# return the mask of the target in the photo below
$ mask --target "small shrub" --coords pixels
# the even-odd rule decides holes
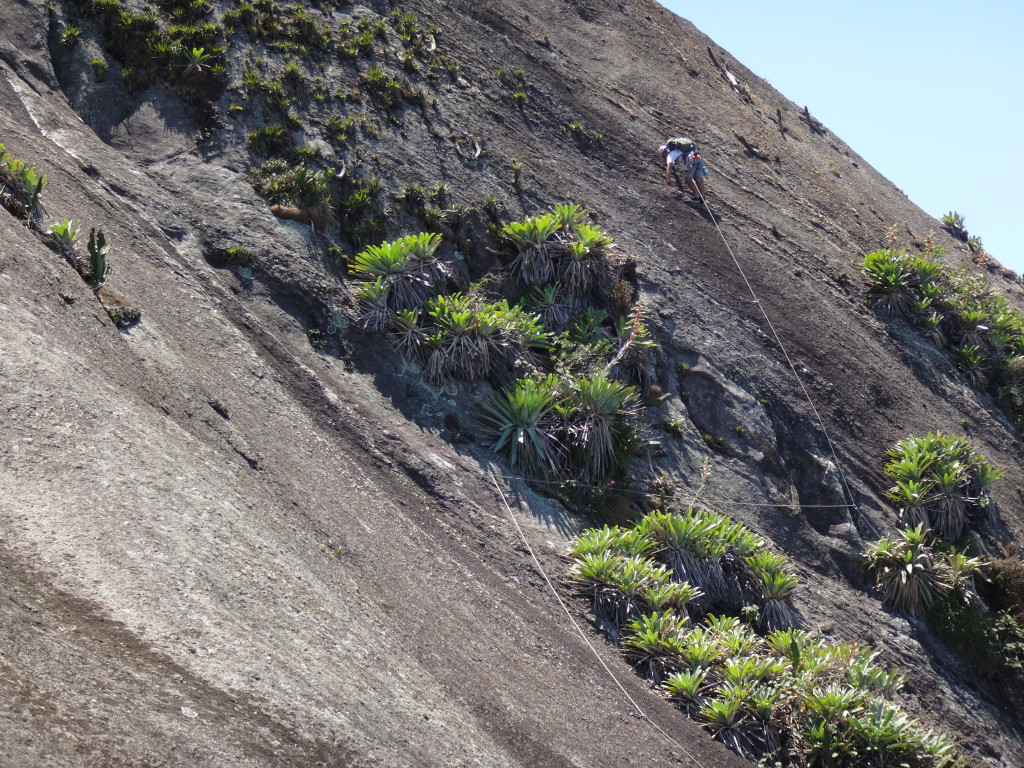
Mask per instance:
[[[290,146],[290,138],[287,131],[283,126],[275,125],[269,125],[250,131],[247,135],[247,146],[253,151],[260,155],[267,156],[284,151]]]
[[[80,41],[84,31],[81,27],[73,25],[69,25],[61,31],[61,42],[66,48],[71,49],[75,48]]]
[[[74,220],[66,219],[52,225],[46,233],[54,238],[62,252],[66,254],[74,250],[80,230],[81,224],[79,220]]]
[[[97,82],[103,82],[106,78],[108,67],[109,66],[105,60],[96,58],[89,61],[89,63],[93,71],[94,77]]]
[[[934,554],[927,542],[927,532],[922,523],[913,528],[900,529],[896,540],[880,539],[870,546],[865,556],[869,568],[883,592],[883,602],[898,611],[922,618],[928,609],[937,601],[948,586],[941,579],[937,569]]]

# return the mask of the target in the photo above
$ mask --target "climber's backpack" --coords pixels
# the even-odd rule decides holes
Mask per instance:
[[[695,142],[691,139],[683,137],[673,138],[667,141],[665,146],[668,151],[679,150],[685,155],[692,151],[696,150]]]

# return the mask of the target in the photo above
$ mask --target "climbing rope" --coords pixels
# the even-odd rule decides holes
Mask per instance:
[[[492,482],[523,544],[527,550],[538,572],[575,629],[608,675],[635,710],[639,718],[646,722],[660,734],[666,741],[679,750],[698,768],[702,768],[703,764],[680,743],[670,735],[649,717],[624,687],[601,656],[560,596],[537,557],[498,483],[498,477],[504,477],[492,463],[490,468]]]
[[[709,206],[705,197],[698,187],[698,195],[753,300],[760,310],[771,333],[782,353],[807,401],[832,454],[838,473],[847,497],[851,504],[846,506],[853,508],[860,519],[880,538],[880,534],[868,518],[861,514],[843,470],[833,443],[824,422],[815,405],[786,348],[748,279]]]

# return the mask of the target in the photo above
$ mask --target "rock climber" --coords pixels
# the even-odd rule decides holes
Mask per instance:
[[[684,181],[692,201],[703,201],[706,197],[704,178],[710,175],[693,140],[687,137],[679,137],[670,139],[664,144],[660,148],[665,164],[665,183],[671,185],[671,173],[675,164],[681,157],[684,161]]]

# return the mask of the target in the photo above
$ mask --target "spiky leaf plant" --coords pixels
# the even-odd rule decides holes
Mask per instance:
[[[942,579],[957,597],[965,603],[978,598],[975,586],[975,577],[979,575],[984,578],[983,570],[988,564],[982,558],[969,556],[963,552],[954,551],[940,553],[937,557],[937,565]]]
[[[498,303],[486,307],[482,313],[486,318],[486,322],[495,326],[496,334],[488,332],[489,356],[491,362],[490,377],[497,384],[506,384],[522,375],[525,370],[540,368],[551,346],[551,336],[543,327],[540,318],[537,314],[525,311],[521,304],[510,306],[505,299]]]
[[[390,289],[388,300],[392,311],[418,308],[431,297],[446,293],[448,280],[452,275],[450,267],[445,263],[435,258],[435,252],[440,243],[440,238],[432,233],[421,233],[370,246],[359,252],[350,268],[351,273],[364,280],[371,281],[381,278]]]
[[[429,317],[438,330],[438,342],[430,354],[427,364],[427,373],[432,382],[438,383],[455,378],[471,380],[485,378],[491,370],[491,351],[494,344],[500,343],[498,326],[488,314],[479,312],[471,297],[458,294],[450,296],[438,295],[428,301],[426,307]]]
[[[968,508],[965,492],[968,481],[966,475],[966,467],[958,461],[940,468],[933,478],[934,498],[929,517],[934,533],[953,541],[958,540],[968,525]]]
[[[565,244],[563,249],[564,257],[559,261],[558,274],[559,281],[565,286],[568,295],[578,300],[585,299],[590,293],[595,284],[597,275],[594,260],[598,257],[596,253],[579,241],[572,241]]]
[[[854,652],[845,670],[844,677],[846,682],[858,689],[870,692],[875,692],[888,697],[895,695],[904,686],[904,678],[900,675],[875,664],[878,654],[866,648],[857,648]]]
[[[553,241],[549,243],[558,228],[558,224],[554,216],[549,213],[540,216],[528,217],[524,221],[508,223],[501,231],[501,238],[512,246],[516,254],[512,267],[514,271],[526,285],[543,285],[553,281],[555,273],[554,259],[556,254]]]
[[[778,655],[788,660],[794,672],[797,673],[807,668],[813,655],[813,640],[808,632],[794,628],[770,632],[766,637],[766,643]]]
[[[706,567],[703,541],[712,534],[715,526],[713,521],[691,509],[684,515],[673,512],[653,511],[644,520],[653,536],[663,547],[662,554],[672,569],[676,579],[689,582],[699,586],[710,581],[706,574]]]
[[[615,575],[614,586],[618,594],[615,606],[614,621],[616,627],[621,627],[644,612],[644,596],[651,589],[669,580],[669,575],[666,569],[649,558],[637,557],[624,557]]]
[[[383,277],[378,277],[372,282],[365,283],[357,289],[356,295],[360,305],[359,321],[365,329],[377,331],[388,328],[395,317],[395,313],[389,306],[390,285],[385,284]]]
[[[68,254],[74,250],[81,227],[80,220],[75,220],[66,219],[52,225],[46,233],[50,235],[56,240],[62,252]]]
[[[617,526],[610,526],[606,525],[600,528],[589,528],[570,542],[568,552],[570,556],[577,559],[585,555],[611,553],[617,553],[621,533],[624,529]]]
[[[413,359],[417,359],[421,357],[424,351],[427,337],[427,332],[419,325],[420,311],[411,309],[402,309],[396,313],[391,324],[392,335],[396,349],[401,353]]]
[[[877,303],[889,311],[896,310],[903,314],[910,314],[910,305],[913,299],[913,291],[915,283],[914,273],[908,264],[905,250],[882,249],[865,255],[860,269],[866,283],[869,296]]]
[[[511,465],[531,475],[559,474],[566,452],[556,436],[556,426],[552,411],[561,398],[558,379],[551,374],[542,378],[525,377],[508,390],[498,393],[482,404],[479,421],[486,435],[493,440],[491,450],[506,455]]]
[[[751,728],[751,734],[755,739],[761,755],[770,758],[781,755],[782,738],[788,713],[791,695],[782,685],[755,685],[745,700],[745,705],[757,728]]]
[[[735,617],[724,615],[712,615],[707,617],[707,627],[715,636],[726,658],[733,660],[744,659],[760,652],[764,645],[763,639],[755,633],[752,629]],[[727,673],[724,679],[729,680]],[[754,669],[760,668],[756,664]]]
[[[893,766],[906,765],[908,758],[913,758],[917,752],[914,721],[903,712],[884,701],[869,704],[864,711],[850,716],[847,720],[852,741],[857,745],[859,753],[863,754],[869,764],[883,766]]]
[[[940,312],[933,310],[918,319],[918,325],[927,336],[940,348],[945,348],[948,344],[948,339],[943,329],[944,317]]]
[[[535,287],[531,299],[533,308],[540,316],[544,326],[549,332],[558,333],[565,331],[568,326],[573,307],[573,302],[571,298],[566,296],[558,283]]]
[[[970,307],[962,310],[957,317],[957,334],[962,344],[969,344],[981,347],[985,345],[988,328],[988,312],[980,307]]]
[[[89,233],[88,250],[90,257],[91,272],[90,277],[90,284],[95,291],[102,287],[107,281],[112,271],[106,261],[110,248],[107,243],[102,229],[91,228]]]
[[[799,622],[799,617],[796,610],[790,602],[790,598],[799,581],[796,576],[781,570],[758,572],[759,586],[765,599],[761,610],[762,626],[768,630],[773,630],[796,626]]]
[[[616,585],[619,572],[623,565],[625,557],[611,552],[594,552],[581,555],[576,561],[569,574],[582,585],[583,592],[591,597],[593,610],[598,624],[612,637],[617,637],[619,629],[619,607],[623,598]]]
[[[576,204],[556,204],[552,206],[551,212],[557,229],[567,232],[572,231],[577,223],[586,215],[586,211]]]
[[[566,421],[566,440],[572,449],[578,474],[586,482],[598,481],[611,475],[620,463],[624,453],[636,436],[636,430],[631,421],[642,409],[636,389],[626,384],[608,379],[604,374],[575,377],[568,382],[568,396],[562,413]]]
[[[936,535],[955,540],[987,515],[994,523],[995,509],[989,509],[989,489],[1003,474],[1001,470],[991,465],[964,438],[940,433],[929,433],[923,437],[910,436],[890,449],[886,472],[896,483],[887,493],[899,509],[902,525],[907,526],[921,524],[932,529]]]
[[[681,634],[686,630],[687,620],[677,615],[674,611],[665,610],[641,615],[627,624],[622,646],[627,656],[633,660],[635,668],[644,678],[655,684],[659,683],[669,674],[679,668],[682,643]]]
[[[935,559],[931,548],[927,543],[928,531],[921,525],[899,530],[897,540],[881,539],[870,546],[866,554],[868,565],[883,593],[883,602],[898,611],[919,617],[939,598],[946,587],[936,571]]]
[[[655,543],[641,527],[627,528],[606,525],[600,528],[590,528],[569,544],[569,554],[574,557],[596,552],[612,552],[626,556],[647,556],[655,549]]]
[[[959,369],[965,374],[972,385],[979,388],[984,386],[988,380],[990,366],[988,357],[980,347],[970,343],[966,342],[951,348],[954,359]]]
[[[685,582],[668,581],[651,587],[644,595],[644,600],[648,608],[653,611],[671,611],[685,621],[691,617],[687,606],[700,597],[701,593],[699,589]]]
[[[757,760],[761,752],[756,734],[758,730],[757,725],[750,720],[743,706],[746,691],[737,691],[722,699],[713,699],[706,702],[698,711],[698,718],[715,739],[721,742],[739,755],[751,761]]]
[[[669,675],[662,685],[662,689],[667,692],[669,698],[678,704],[689,716],[694,717],[704,704],[707,687],[705,683],[708,675],[708,669],[698,666],[689,670],[676,672]]]

